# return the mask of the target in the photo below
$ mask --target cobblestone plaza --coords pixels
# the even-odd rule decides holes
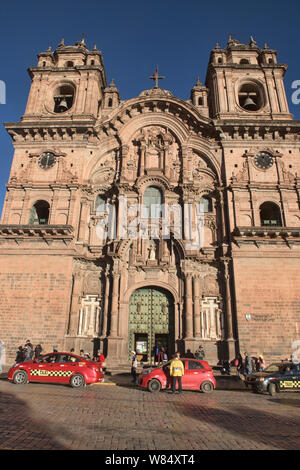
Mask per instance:
[[[204,394],[186,391],[180,395],[171,395],[167,391],[152,394],[130,385],[130,375],[125,375],[112,377],[111,382],[99,385],[88,386],[81,390],[74,390],[66,386],[39,384],[32,384],[17,386],[8,383],[6,379],[0,380],[0,418],[1,450],[111,450],[143,451],[184,450],[191,452],[207,450],[295,450],[300,448],[300,393],[282,393],[273,398],[268,395],[260,395],[250,392],[237,382],[236,388],[226,389],[226,379],[219,378],[217,388],[212,394]],[[234,383],[234,378],[227,379]]]

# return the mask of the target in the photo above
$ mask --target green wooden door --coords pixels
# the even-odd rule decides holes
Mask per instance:
[[[155,335],[167,335],[168,339],[168,352],[169,358],[174,351],[174,303],[172,295],[163,289],[156,287],[147,287],[136,290],[130,297],[129,315],[128,342],[128,353],[130,358],[131,351],[136,349],[138,339],[146,339],[147,343],[147,351],[146,355],[149,362],[152,355],[154,357]]]

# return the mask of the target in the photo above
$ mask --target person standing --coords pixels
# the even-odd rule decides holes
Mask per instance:
[[[163,357],[163,362],[164,364],[168,362],[168,357],[167,352],[168,351],[164,350]]]
[[[199,347],[195,352],[195,358],[200,360],[204,360],[205,354],[205,353],[204,349],[202,345],[199,345]]]
[[[20,363],[24,361],[24,351],[22,346],[19,346],[18,350],[17,351],[15,362],[15,364]]]
[[[251,374],[252,372],[252,367],[251,358],[246,351],[244,354],[245,358],[244,363],[244,370],[243,372],[245,376]]]
[[[258,371],[261,372],[265,369],[266,363],[265,365],[265,361],[262,355],[260,355],[258,359]]]
[[[137,382],[137,359],[136,352],[134,351],[132,351],[132,358],[131,369],[131,373],[133,380],[132,378],[132,383],[136,384]]]
[[[33,347],[30,341],[31,340],[27,340],[24,347],[24,362],[27,362],[32,360],[33,354]]]
[[[161,347],[159,350],[158,355],[158,363],[162,363],[163,362],[164,348],[165,347]]]
[[[170,375],[172,378],[172,393],[175,393],[176,389],[176,382],[178,382],[178,392],[181,393],[182,391],[182,377],[184,374],[184,366],[181,360],[180,359],[180,354],[176,352],[175,357],[171,362],[170,367]]]
[[[42,351],[42,348],[40,344],[39,344],[35,347],[34,354],[34,358],[36,358],[40,356]]]
[[[241,354],[239,354],[235,357],[233,365],[236,367],[236,374],[237,376],[241,373],[243,365],[243,362]]]

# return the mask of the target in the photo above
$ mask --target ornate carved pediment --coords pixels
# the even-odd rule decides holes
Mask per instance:
[[[116,157],[114,152],[111,152],[110,154],[103,158],[95,168],[93,173],[90,179],[91,183],[103,186],[103,187],[107,188],[111,186],[115,178],[116,174]]]

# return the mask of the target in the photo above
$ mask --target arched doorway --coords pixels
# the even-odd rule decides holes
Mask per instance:
[[[174,351],[175,344],[174,317],[174,300],[172,295],[164,289],[159,287],[150,286],[137,289],[130,297],[129,308],[128,341],[128,354],[130,358],[131,350],[135,350],[144,362],[152,362],[155,356],[156,345],[166,347],[169,358]]]

